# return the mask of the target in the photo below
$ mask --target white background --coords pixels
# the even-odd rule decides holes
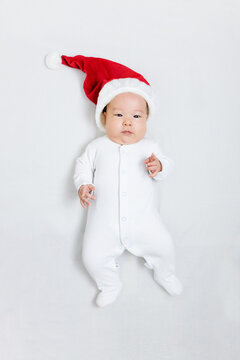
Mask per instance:
[[[162,1],[102,0],[82,1],[72,0],[12,1],[2,0],[0,17],[1,61],[1,113],[0,150],[1,177],[0,200],[0,360],[158,360],[235,360],[239,358],[240,312],[239,308],[240,290],[239,282],[240,238],[239,214],[240,208],[239,136],[240,28],[240,5],[238,1]],[[158,98],[157,113],[148,128],[148,133],[159,141],[165,153],[175,161],[175,170],[172,176],[159,184],[159,207],[165,222],[174,239],[177,255],[177,273],[184,286],[184,291],[179,297],[171,297],[154,282],[151,271],[143,266],[143,260],[125,252],[120,259],[121,275],[124,285],[121,295],[115,303],[106,308],[98,308],[95,304],[97,288],[81,263],[81,244],[87,212],[81,207],[72,179],[75,161],[89,141],[102,134],[96,127],[94,117],[95,106],[87,99],[82,87],[85,74],[67,67],[58,71],[49,71],[44,64],[44,56],[53,50],[71,56],[79,54],[105,58],[119,62],[143,74],[153,87]]]

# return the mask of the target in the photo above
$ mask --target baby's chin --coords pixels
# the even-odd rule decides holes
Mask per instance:
[[[118,143],[122,145],[128,145],[136,143],[141,140],[144,136],[140,136],[133,133],[129,134],[125,133],[120,133],[120,134],[115,136],[115,137],[107,135],[111,140]]]

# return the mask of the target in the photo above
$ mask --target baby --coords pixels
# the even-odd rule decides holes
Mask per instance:
[[[88,74],[83,85],[87,96],[97,105],[96,112],[96,121],[98,126],[105,134],[91,141],[81,156],[77,158],[73,179],[83,208],[88,210],[86,226],[83,239],[82,254],[83,263],[100,291],[96,300],[96,304],[101,307],[109,305],[115,301],[119,295],[122,288],[117,259],[126,249],[131,253],[145,259],[145,266],[153,270],[154,280],[172,295],[180,294],[182,290],[182,285],[175,275],[174,245],[171,237],[163,223],[155,203],[154,192],[155,181],[162,180],[168,175],[172,161],[162,154],[157,142],[145,136],[149,117],[152,111],[152,99],[149,91],[150,85],[141,75],[122,65],[105,59],[79,56],[72,57],[51,55],[46,61],[49,68],[54,68],[51,62],[55,59],[55,69],[62,64],[81,69]],[[95,97],[93,93],[101,82]],[[104,74],[104,80],[100,77]]]

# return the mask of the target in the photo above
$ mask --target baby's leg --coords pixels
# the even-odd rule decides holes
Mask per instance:
[[[175,275],[175,251],[173,241],[170,234],[163,223],[160,216],[152,216],[145,224],[138,235],[136,239],[136,246],[139,246],[139,250],[142,256],[146,261],[145,266],[153,270],[153,276],[155,281],[163,287],[169,294],[173,295],[180,294],[182,290],[181,284]]]
[[[96,283],[97,287],[101,291],[96,301],[98,306],[105,306],[113,302],[121,291],[122,285],[119,274],[119,265],[116,258],[123,253],[124,249],[120,242],[119,242],[108,233],[100,231],[93,233],[89,231],[85,233],[82,251],[82,259],[85,267]]]

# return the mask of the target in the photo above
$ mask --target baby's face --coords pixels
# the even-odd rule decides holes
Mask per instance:
[[[123,93],[116,96],[113,99],[107,106],[107,110],[108,111],[104,112],[105,122],[106,135],[113,141],[120,144],[130,144],[135,143],[142,139],[146,132],[146,123],[148,115],[147,110],[147,104],[144,98],[139,95],[133,93],[127,92],[128,93]]]

